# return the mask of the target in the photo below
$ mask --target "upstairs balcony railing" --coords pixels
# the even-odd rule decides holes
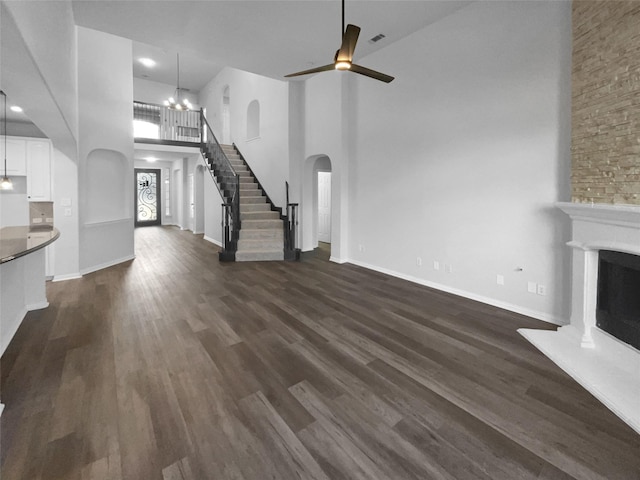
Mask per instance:
[[[170,109],[163,105],[154,104],[134,101],[134,139],[141,139],[198,143],[202,143],[201,110],[191,111],[183,111]]]

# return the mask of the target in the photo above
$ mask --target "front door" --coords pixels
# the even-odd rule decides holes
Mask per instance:
[[[154,169],[135,169],[135,196],[136,200],[135,209],[136,213],[135,222],[136,227],[140,226],[161,225],[161,207],[160,202],[161,196],[160,185],[161,171]]]

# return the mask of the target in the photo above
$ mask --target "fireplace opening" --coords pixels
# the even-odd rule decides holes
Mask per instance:
[[[620,252],[600,250],[599,255],[598,288],[596,318],[596,325],[618,339],[640,350],[640,256]]]

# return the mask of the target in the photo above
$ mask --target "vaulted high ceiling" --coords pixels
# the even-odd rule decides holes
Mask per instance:
[[[134,61],[134,76],[169,84],[176,84],[176,52],[180,53],[180,85],[197,92],[226,65],[281,80],[285,74],[332,62],[341,40],[341,2],[334,0],[226,0],[191,1],[187,0],[155,1],[74,0],[72,4],[76,24],[134,40],[134,58],[149,57],[158,62],[154,69],[145,68]],[[355,60],[382,48],[467,5],[470,1],[450,0],[435,1],[415,0],[346,0],[346,23],[358,24],[362,29],[355,56]],[[381,32],[387,37],[373,45],[367,41]],[[384,65],[367,64],[371,68],[384,69]]]

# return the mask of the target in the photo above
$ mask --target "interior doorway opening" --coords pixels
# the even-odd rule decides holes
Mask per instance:
[[[336,189],[330,187],[335,181],[332,173],[332,163],[329,157],[323,154],[319,154],[308,157],[305,162],[302,186],[300,221],[301,226],[300,233],[302,251],[309,251],[317,249],[320,241],[327,248],[332,249],[331,244],[339,246],[338,232],[335,227],[336,220],[335,215],[336,197]],[[321,173],[331,173],[331,176],[319,175]],[[319,178],[323,182],[323,186],[319,188]],[[321,229],[323,229],[321,237],[318,236]],[[321,203],[324,208],[318,208]],[[323,226],[319,229],[321,220]],[[322,220],[319,219],[322,213]],[[331,211],[327,208],[331,206]]]
[[[317,189],[318,195],[317,200],[318,204],[317,213],[317,241],[329,244],[331,243],[331,171],[318,171],[317,176]]]

